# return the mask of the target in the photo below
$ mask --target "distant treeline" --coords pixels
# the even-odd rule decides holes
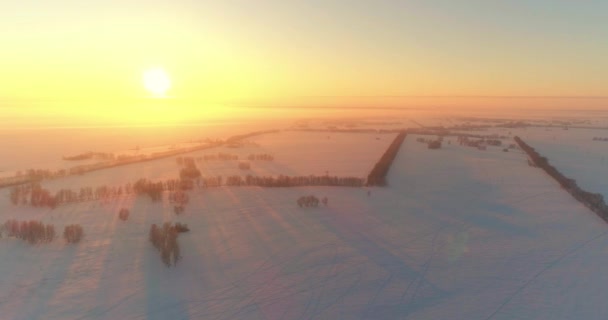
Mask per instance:
[[[268,130],[264,131],[258,131],[246,134],[233,136],[229,138],[224,142],[219,140],[217,141],[209,141],[207,145],[198,146],[154,153],[150,155],[123,155],[115,156],[114,159],[108,159],[104,162],[76,166],[68,169],[53,170],[43,169],[29,169],[24,172],[20,172],[14,177],[9,177],[0,179],[0,188],[8,187],[16,185],[25,184],[47,179],[60,178],[69,175],[79,175],[98,170],[102,170],[125,165],[170,157],[181,154],[217,147],[226,144],[235,143],[250,137],[263,134],[279,132],[279,130]],[[81,157],[87,157],[87,153],[66,158],[75,158],[74,161]],[[102,153],[93,153],[93,155],[98,155]]]
[[[226,186],[249,186],[272,187],[286,187],[309,186],[334,186],[357,187],[362,187],[364,184],[364,179],[355,177],[319,176],[309,175],[311,176],[288,176],[280,175],[277,177],[268,176],[264,177],[248,175],[244,177],[236,175],[226,177]]]
[[[361,129],[356,129],[350,128],[352,129],[329,128],[295,128],[289,130],[292,131],[315,132],[321,132],[344,133],[363,133],[367,134],[371,133],[376,134],[386,134],[400,132],[403,130],[401,129],[367,129],[369,128]]]
[[[279,130],[267,130],[263,131],[255,131],[247,134],[237,135],[229,137],[226,141],[228,143],[233,143],[238,142],[247,138],[248,138],[259,135],[271,133],[276,133],[281,131]]]
[[[568,178],[565,176],[549,163],[548,159],[542,156],[520,138],[516,136],[514,138],[517,143],[529,156],[534,165],[541,168],[558,182],[560,186],[570,193],[573,197],[586,206],[607,222],[608,222],[608,207],[605,202],[602,195],[598,193],[591,193],[579,187],[574,179]]]
[[[399,133],[369,174],[367,180],[367,186],[387,186],[386,177],[391,165],[395,158],[398,152],[400,147],[404,140],[407,134],[405,131]]]
[[[63,156],[63,160],[72,161],[86,160],[95,158],[97,159],[108,160],[112,160],[115,158],[114,154],[110,153],[94,152],[87,152],[85,153],[84,153],[72,156]]]

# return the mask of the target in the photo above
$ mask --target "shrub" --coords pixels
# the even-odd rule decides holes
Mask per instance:
[[[122,208],[119,212],[119,218],[124,221],[128,220],[128,219],[130,212],[127,208]]]
[[[162,227],[159,227],[155,224],[151,225],[149,235],[149,239],[153,245],[159,252],[162,260],[169,268],[171,264],[176,265],[177,261],[181,258],[179,245],[177,241],[178,233],[183,231],[178,231],[178,225],[180,230],[188,229],[186,225],[177,224],[173,227],[169,222],[165,222]]]
[[[187,225],[187,224],[176,223],[175,226],[175,228],[178,233],[189,232],[190,230]]]
[[[189,179],[195,179],[200,177],[201,173],[199,169],[198,169],[194,166],[188,166],[190,167],[185,167],[180,170],[180,177],[182,180]]]
[[[428,149],[437,149],[441,148],[441,141],[437,140],[436,140],[428,143]]]
[[[301,207],[317,207],[319,203],[319,199],[316,197],[312,195],[308,195],[310,196],[303,196],[299,198],[298,197],[297,204]]]
[[[65,226],[63,235],[65,240],[69,243],[79,243],[82,238],[84,234],[82,226],[78,224],[72,224],[72,225]]]

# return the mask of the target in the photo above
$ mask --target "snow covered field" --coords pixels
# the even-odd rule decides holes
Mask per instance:
[[[176,216],[169,202],[153,203],[147,198],[122,198],[111,203],[87,202],[64,206],[51,210],[9,206],[8,201],[0,201],[0,219],[37,219],[54,224],[58,230],[71,223],[80,223],[86,231],[82,243],[67,246],[61,238],[48,245],[31,246],[14,239],[0,238],[0,319],[454,319],[605,319],[608,315],[606,266],[608,262],[608,230],[605,223],[557,187],[555,182],[538,169],[529,167],[521,151],[501,152],[498,147],[482,151],[453,144],[431,151],[411,135],[405,141],[389,173],[389,188],[372,188],[370,197],[365,188],[263,188],[251,187],[215,188],[193,191],[184,215]],[[277,136],[267,135],[254,138],[258,148],[276,156],[267,169],[286,174],[330,173],[345,174],[367,172],[393,138],[348,134],[307,133],[308,140],[292,143],[299,133],[285,132]],[[126,177],[176,177],[177,167],[173,158],[136,164],[48,183],[96,186]],[[175,268],[165,268],[148,239],[149,226],[167,221],[187,223],[191,231],[178,236],[183,258]],[[298,208],[296,198],[310,194],[329,197],[329,207]],[[132,209],[128,222],[119,221],[117,213],[122,206]],[[225,151],[249,153],[248,149],[229,149]]]
[[[195,162],[203,176],[221,176],[238,175],[245,176],[249,174],[256,176],[301,175],[321,175],[365,177],[381,156],[397,134],[343,133],[311,132],[285,131],[286,132],[272,133],[248,138],[249,143],[239,148],[219,147],[179,155],[197,158],[222,153],[237,155],[251,164],[251,170],[243,170],[238,168],[239,161],[233,160],[226,161],[214,160]],[[76,189],[87,186],[97,187],[102,185],[117,186],[134,182],[142,177],[154,180],[178,179],[180,169],[175,160],[177,156],[116,167],[87,173],[82,176],[70,176],[60,179],[43,182],[43,186],[54,192],[62,188]],[[273,161],[257,160],[246,160],[250,154],[268,154],[274,157]]]
[[[525,130],[517,130],[520,137],[544,156],[548,158],[550,163],[568,177],[576,180],[579,186],[591,192],[596,192],[608,197],[608,141],[593,141],[594,137],[608,138],[608,130],[594,129],[576,129],[564,130],[560,128],[529,128]]]

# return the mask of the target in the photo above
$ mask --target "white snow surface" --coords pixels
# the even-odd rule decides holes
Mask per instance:
[[[365,178],[393,140],[397,134],[344,133],[286,131],[257,136],[247,139],[249,141],[239,148],[219,147],[181,154],[180,157],[200,157],[222,153],[238,155],[240,160],[219,161],[221,160],[197,161],[196,165],[200,169],[202,176],[208,177],[237,175],[271,176],[287,175],[291,176],[326,175],[343,177],[348,176]],[[126,165],[87,173],[81,176],[74,175],[59,179],[44,181],[43,185],[53,192],[63,188],[70,188],[74,190],[87,186],[95,187],[103,185],[114,186],[123,186],[128,183],[132,183],[141,178],[147,178],[155,181],[179,178],[180,166],[175,162],[178,156],[170,157]],[[248,161],[247,157],[251,154],[268,154],[274,157],[273,161],[259,160]],[[239,170],[238,165],[240,161],[250,162],[251,170]]]
[[[607,319],[608,306],[605,302],[608,284],[605,268],[608,262],[608,229],[605,223],[559,188],[543,171],[528,166],[521,151],[501,152],[499,147],[486,151],[446,144],[440,150],[430,150],[408,135],[390,171],[388,188],[263,188],[251,187],[213,188],[191,191],[191,201],[183,215],[175,216],[169,202],[151,203],[149,199],[125,197],[108,203],[86,202],[65,206],[53,210],[10,206],[7,201],[0,202],[0,219],[37,219],[54,224],[57,230],[70,223],[81,223],[86,235],[80,244],[66,245],[61,238],[50,244],[31,246],[14,239],[0,238],[0,318],[7,319],[515,319]],[[148,240],[149,226],[167,221],[187,223],[191,231],[178,236],[183,258],[176,267],[166,268]],[[329,197],[329,207],[298,208],[296,198],[310,194]],[[132,209],[128,222],[119,221],[117,213],[122,206]],[[349,170],[358,171],[363,166],[355,157]],[[94,175],[78,177],[96,186]],[[156,168],[141,169],[153,176]],[[293,164],[293,170],[302,170],[303,164]],[[295,145],[284,154],[298,151]],[[0,195],[5,199],[6,189]]]
[[[565,130],[561,128],[528,128],[524,130],[518,129],[518,135],[544,157],[548,158],[549,162],[566,176],[576,180],[579,186],[588,191],[601,194],[608,199],[608,141],[593,141],[593,137],[608,138],[608,130],[602,129],[573,129]]]

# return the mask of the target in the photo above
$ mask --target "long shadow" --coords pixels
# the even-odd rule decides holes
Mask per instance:
[[[402,259],[379,245],[368,237],[361,231],[357,230],[359,227],[348,218],[344,213],[328,208],[329,214],[333,218],[325,219],[320,219],[320,221],[327,229],[335,234],[339,238],[354,248],[361,254],[380,267],[386,270],[391,276],[391,282],[401,281],[405,283],[414,284],[415,282],[417,288],[425,292],[424,297],[418,297],[417,294],[413,294],[412,299],[409,303],[403,304],[398,308],[400,316],[435,304],[446,297],[449,293],[428,280],[423,271],[419,271],[407,264]],[[379,301],[378,304],[367,307],[362,316],[375,309],[383,302]],[[408,286],[402,288],[405,292]]]
[[[50,305],[53,299],[59,292],[70,276],[71,267],[77,262],[77,253],[83,248],[77,244],[67,244],[60,250],[64,250],[68,253],[57,254],[53,260],[47,262],[44,266],[40,265],[40,270],[44,268],[44,272],[41,276],[40,282],[35,290],[30,290],[27,297],[22,297],[20,301],[27,311],[20,315],[25,319],[43,319],[45,314],[54,311]],[[79,209],[79,205],[72,205],[70,215]],[[54,241],[65,241],[58,236]],[[35,250],[29,246],[23,250]],[[45,299],[42,301],[36,301],[40,299]]]

